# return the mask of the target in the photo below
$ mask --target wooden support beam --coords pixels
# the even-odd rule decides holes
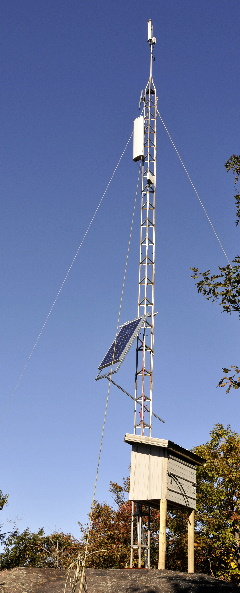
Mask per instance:
[[[192,509],[188,517],[188,573],[194,573],[194,521],[195,511]]]
[[[159,556],[158,569],[165,569],[166,546],[166,527],[167,505],[167,500],[165,499],[161,499],[160,502],[160,516],[159,537]]]

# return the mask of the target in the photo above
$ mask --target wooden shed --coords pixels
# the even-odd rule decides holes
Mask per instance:
[[[169,506],[182,506],[192,509],[196,509],[196,466],[205,463],[201,457],[182,447],[168,440],[130,434],[126,434],[124,440],[128,443],[132,445],[130,483],[130,488],[129,499],[133,501],[143,502],[155,507],[159,508],[159,501],[164,498],[169,502]]]
[[[133,567],[133,553],[135,548],[138,552],[138,566],[141,567],[141,556],[143,547],[140,536],[141,528],[142,504],[148,507],[150,516],[150,506],[160,510],[159,540],[159,556],[158,569],[165,569],[166,543],[166,528],[167,508],[183,508],[187,510],[188,540],[188,572],[194,572],[194,512],[196,508],[196,466],[204,464],[204,459],[188,450],[168,440],[138,435],[126,434],[124,440],[132,446],[129,499],[135,504],[138,510],[135,514],[138,523],[137,532],[137,544],[132,543],[130,567]],[[148,565],[150,568],[150,527],[149,527],[147,548],[148,552]],[[133,521],[132,523],[132,534],[133,532]]]

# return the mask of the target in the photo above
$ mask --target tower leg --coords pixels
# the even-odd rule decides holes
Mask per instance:
[[[160,502],[160,517],[159,538],[159,556],[158,569],[165,569],[166,546],[166,526],[167,504],[167,500],[165,499],[161,499]]]
[[[151,525],[150,524],[151,518],[150,514],[151,510],[149,505],[148,507],[148,528],[147,545],[148,545],[147,550],[147,564],[146,568],[150,569],[150,560],[151,562],[150,553],[150,543],[151,533],[150,529]]]
[[[142,568],[144,564],[144,568],[150,568],[150,522],[151,518],[149,505],[143,505],[139,502],[132,502],[132,509],[131,532],[131,545],[130,564],[130,568],[136,567],[137,563],[138,568]]]
[[[130,568],[133,568],[133,555],[134,537],[134,513],[135,509],[134,507],[134,503],[132,500],[132,508],[131,525],[131,544],[130,561]]]
[[[188,573],[194,573],[194,518],[195,514],[194,510],[191,510],[191,511],[188,518]]]
[[[138,568],[141,568],[142,562],[142,505],[139,504],[139,512],[137,518],[138,524],[137,522],[138,541]]]

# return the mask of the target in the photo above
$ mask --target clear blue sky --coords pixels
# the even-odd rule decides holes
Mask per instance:
[[[147,43],[147,19],[152,18],[157,42],[155,51],[154,78],[158,93],[160,111],[179,150],[230,259],[239,253],[239,230],[235,226],[233,178],[225,172],[224,163],[232,153],[239,153],[239,98],[240,94],[238,57],[240,6],[238,0],[162,1],[102,2],[3,0],[1,10],[0,166],[1,170],[1,374],[0,378],[1,416],[1,489],[9,495],[9,503],[0,518],[10,530],[14,521],[20,529],[44,527],[46,531],[61,530],[78,535],[78,521],[86,521],[92,495],[107,386],[107,381],[95,382],[97,367],[114,337],[137,177],[137,166],[132,161],[132,149],[130,145],[97,215],[17,390],[11,395],[74,255],[132,130],[132,120],[139,115],[138,104],[140,92],[147,82],[149,66],[149,49]],[[237,316],[227,316],[197,293],[190,271],[191,266],[215,270],[226,261],[164,130],[159,120],[158,128],[157,213],[156,343],[154,375],[154,410],[167,421],[165,425],[154,423],[153,434],[189,448],[206,441],[214,424],[220,422],[239,431],[239,394],[216,389],[222,366],[239,363],[239,322]],[[108,492],[109,480],[119,481],[129,473],[130,447],[123,443],[124,434],[133,430],[133,403],[113,387],[111,394],[97,492],[98,500],[111,500]],[[137,294],[139,219],[137,215],[133,236],[121,322],[133,319],[137,312]],[[134,352],[130,352],[122,368],[119,381],[128,391],[133,392],[134,372]]]

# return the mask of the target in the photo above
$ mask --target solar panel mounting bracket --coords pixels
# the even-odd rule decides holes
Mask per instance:
[[[143,326],[149,314],[145,314],[133,320],[129,321],[122,325],[113,342],[99,366],[98,368],[99,372],[95,380],[98,380],[103,378],[107,378],[111,375],[117,372],[122,363],[136,338]],[[110,366],[106,372],[103,370]]]

